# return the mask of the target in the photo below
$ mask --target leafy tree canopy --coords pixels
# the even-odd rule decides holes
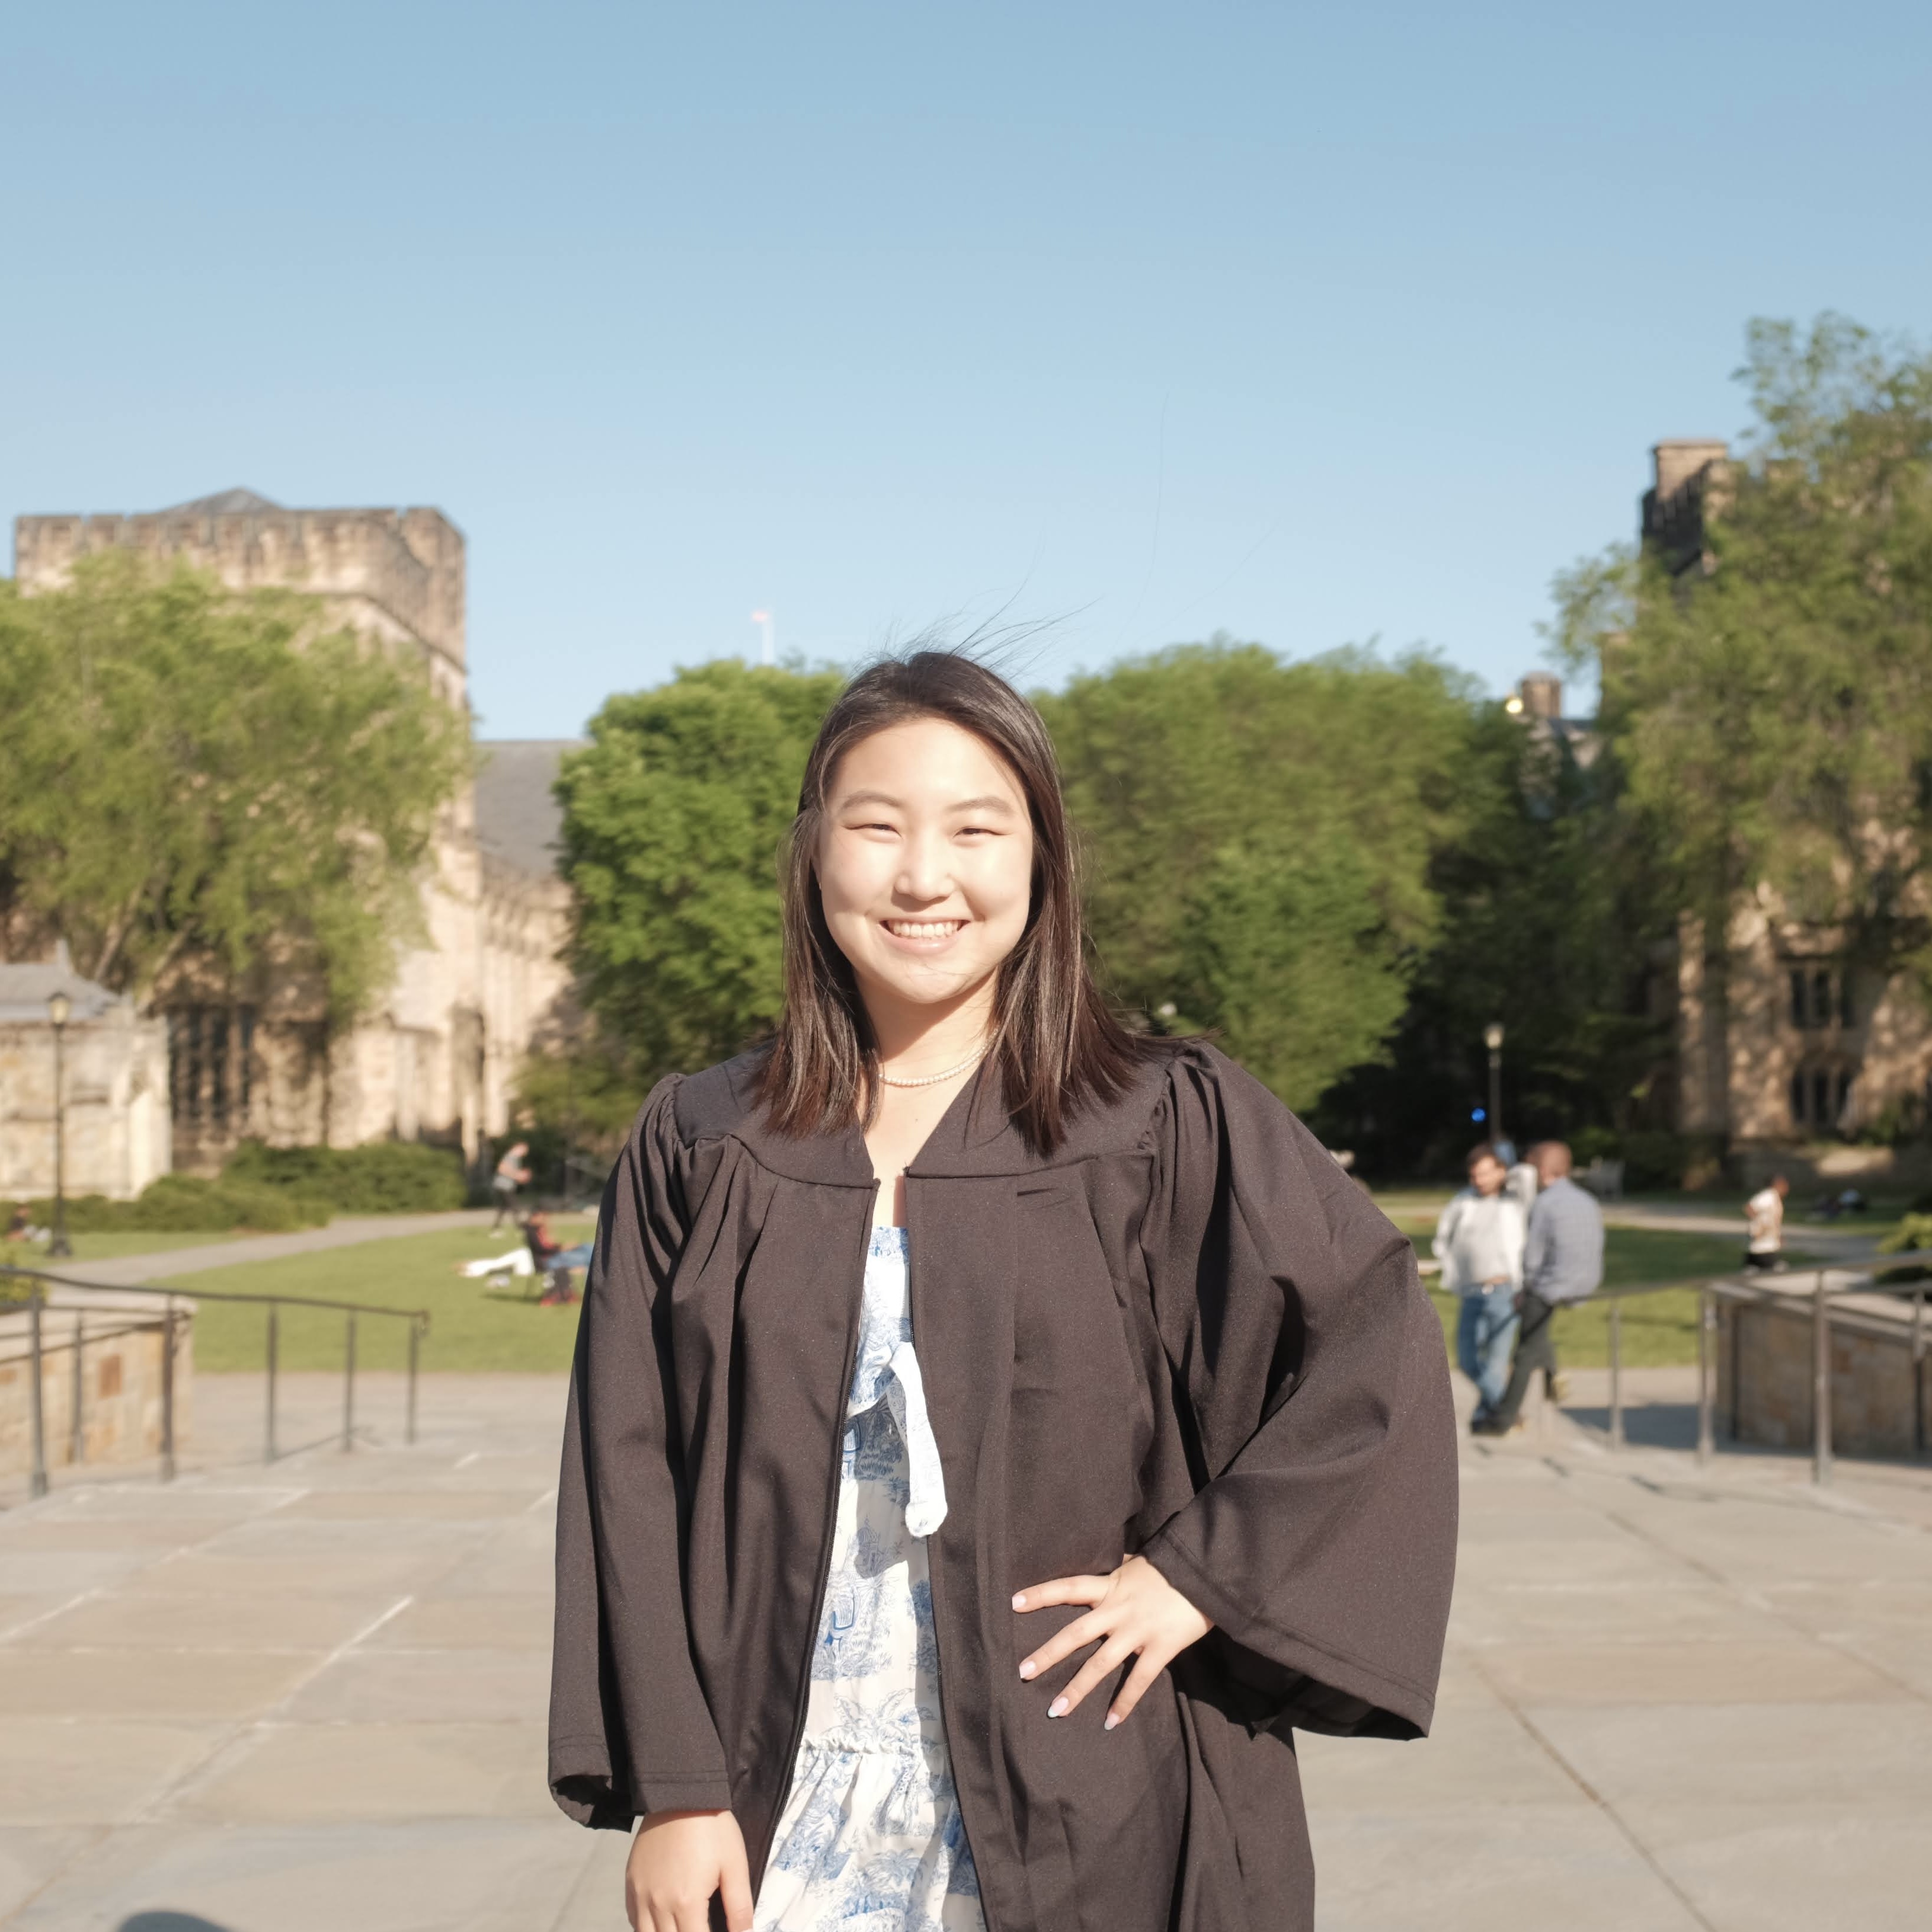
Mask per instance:
[[[239,976],[268,961],[317,974],[336,1021],[352,1016],[388,982],[398,942],[420,919],[419,884],[437,819],[467,767],[466,721],[436,698],[423,671],[346,633],[325,632],[316,601],[284,591],[235,592],[183,566],[164,574],[135,556],[113,553],[83,562],[68,588],[28,598],[0,584],[0,925],[17,946],[64,937],[81,972],[146,1000],[175,966],[190,961]]]
[[[1622,548],[1583,564],[1558,580],[1555,643],[1568,660],[1599,670],[1604,724],[1624,777],[1626,808],[1649,826],[1681,905],[1720,934],[1741,895],[1768,884],[1792,917],[1844,928],[1848,952],[1885,971],[1909,962],[1932,977],[1925,878],[1932,834],[1932,358],[1830,315],[1803,333],[1788,322],[1754,322],[1741,375],[1756,422],[1742,453],[1706,494],[1703,557],[1676,575],[1669,558]]]
[[[646,1082],[668,1070],[694,1069],[734,1054],[777,1018],[784,990],[776,872],[781,843],[792,820],[811,740],[843,680],[837,673],[761,668],[723,660],[681,671],[664,687],[610,698],[590,724],[591,745],[566,758],[557,786],[564,809],[565,870],[578,898],[574,955],[589,1004]]]
[[[1474,807],[1465,759],[1474,716],[1467,682],[1426,655],[1388,663],[1362,650],[1286,664],[1262,647],[1219,639],[1120,664],[1038,700],[1058,746],[1071,811],[1087,844],[1089,921],[1104,976],[1122,1002],[1174,1028],[1206,1027],[1293,1106],[1306,1108],[1345,1068],[1378,1058],[1405,1007],[1411,974],[1438,931],[1442,908],[1429,872],[1433,856],[1468,823]]]

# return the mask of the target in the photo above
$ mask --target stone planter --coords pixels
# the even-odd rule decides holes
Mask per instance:
[[[105,1290],[85,1293],[55,1287],[41,1312],[41,1392],[45,1460],[50,1470],[77,1461],[102,1464],[139,1462],[160,1454],[163,1435],[163,1358],[166,1303],[161,1298]],[[21,1475],[32,1468],[31,1314],[24,1304],[0,1304],[0,1474]],[[194,1301],[180,1296],[171,1300],[175,1316],[173,1381],[175,1442],[178,1450],[188,1438],[192,1414]]]
[[[1837,1294],[1830,1298],[1832,1439],[1834,1451],[1852,1455],[1909,1457],[1926,1448],[1928,1370],[1923,1351],[1932,1341],[1932,1312],[1922,1330],[1909,1298],[1874,1293]],[[1798,1274],[1767,1287],[1762,1300],[1724,1302],[1720,1324],[1718,1403],[1738,1442],[1787,1449],[1809,1449],[1814,1442],[1814,1274]],[[1826,1284],[1849,1278],[1827,1270]]]

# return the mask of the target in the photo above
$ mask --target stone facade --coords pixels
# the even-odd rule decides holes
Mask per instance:
[[[570,902],[553,860],[557,812],[547,788],[566,745],[523,741],[500,758],[484,744],[478,778],[452,802],[439,832],[434,868],[422,884],[422,938],[401,950],[389,994],[350,1031],[328,1038],[314,987],[270,966],[238,988],[188,963],[159,990],[152,1005],[166,1024],[175,1166],[210,1173],[242,1138],[345,1145],[392,1136],[459,1144],[469,1156],[507,1127],[514,1076],[530,1047],[570,1025],[569,974],[561,958]],[[418,652],[444,700],[467,713],[464,539],[435,508],[290,510],[235,490],[150,515],[26,516],[15,524],[16,576],[25,594],[58,586],[80,557],[118,547],[188,562],[238,588],[279,586],[318,596],[331,620],[394,650]]]
[[[68,997],[71,1015],[63,1031],[59,1060],[64,1136],[64,1186],[69,1197],[96,1192],[116,1199],[130,1198],[172,1165],[166,1029],[162,1020],[137,1016],[132,1002],[74,974],[63,946],[50,963],[0,964],[0,1199],[23,1200],[51,1196],[55,1190],[56,1049],[46,1000],[57,990]]]

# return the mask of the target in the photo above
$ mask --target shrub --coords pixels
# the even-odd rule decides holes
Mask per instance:
[[[112,1232],[229,1232],[244,1228],[266,1232],[286,1232],[327,1221],[329,1205],[312,1196],[243,1181],[210,1180],[179,1174],[158,1178],[135,1201],[114,1202],[98,1193],[71,1198],[66,1202],[66,1227],[74,1233]],[[31,1218],[42,1227],[52,1226],[54,1205],[50,1198],[26,1203]]]
[[[1880,1253],[1892,1254],[1932,1248],[1932,1213],[1914,1211],[1904,1216],[1896,1228],[1877,1243]]]
[[[328,1204],[311,1196],[226,1177],[212,1181],[185,1175],[169,1174],[153,1181],[129,1208],[134,1217],[128,1225],[151,1231],[224,1231],[244,1228],[266,1232],[285,1232],[325,1222],[329,1216]]]
[[[238,1148],[224,1167],[222,1183],[259,1186],[311,1197],[340,1214],[431,1213],[466,1205],[468,1189],[460,1150],[406,1142],[377,1142],[346,1149],[311,1147],[276,1148],[251,1141]]]

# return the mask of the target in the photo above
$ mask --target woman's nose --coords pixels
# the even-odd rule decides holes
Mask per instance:
[[[948,856],[942,840],[916,836],[908,842],[896,887],[903,896],[928,902],[944,897],[951,889],[952,882]]]

